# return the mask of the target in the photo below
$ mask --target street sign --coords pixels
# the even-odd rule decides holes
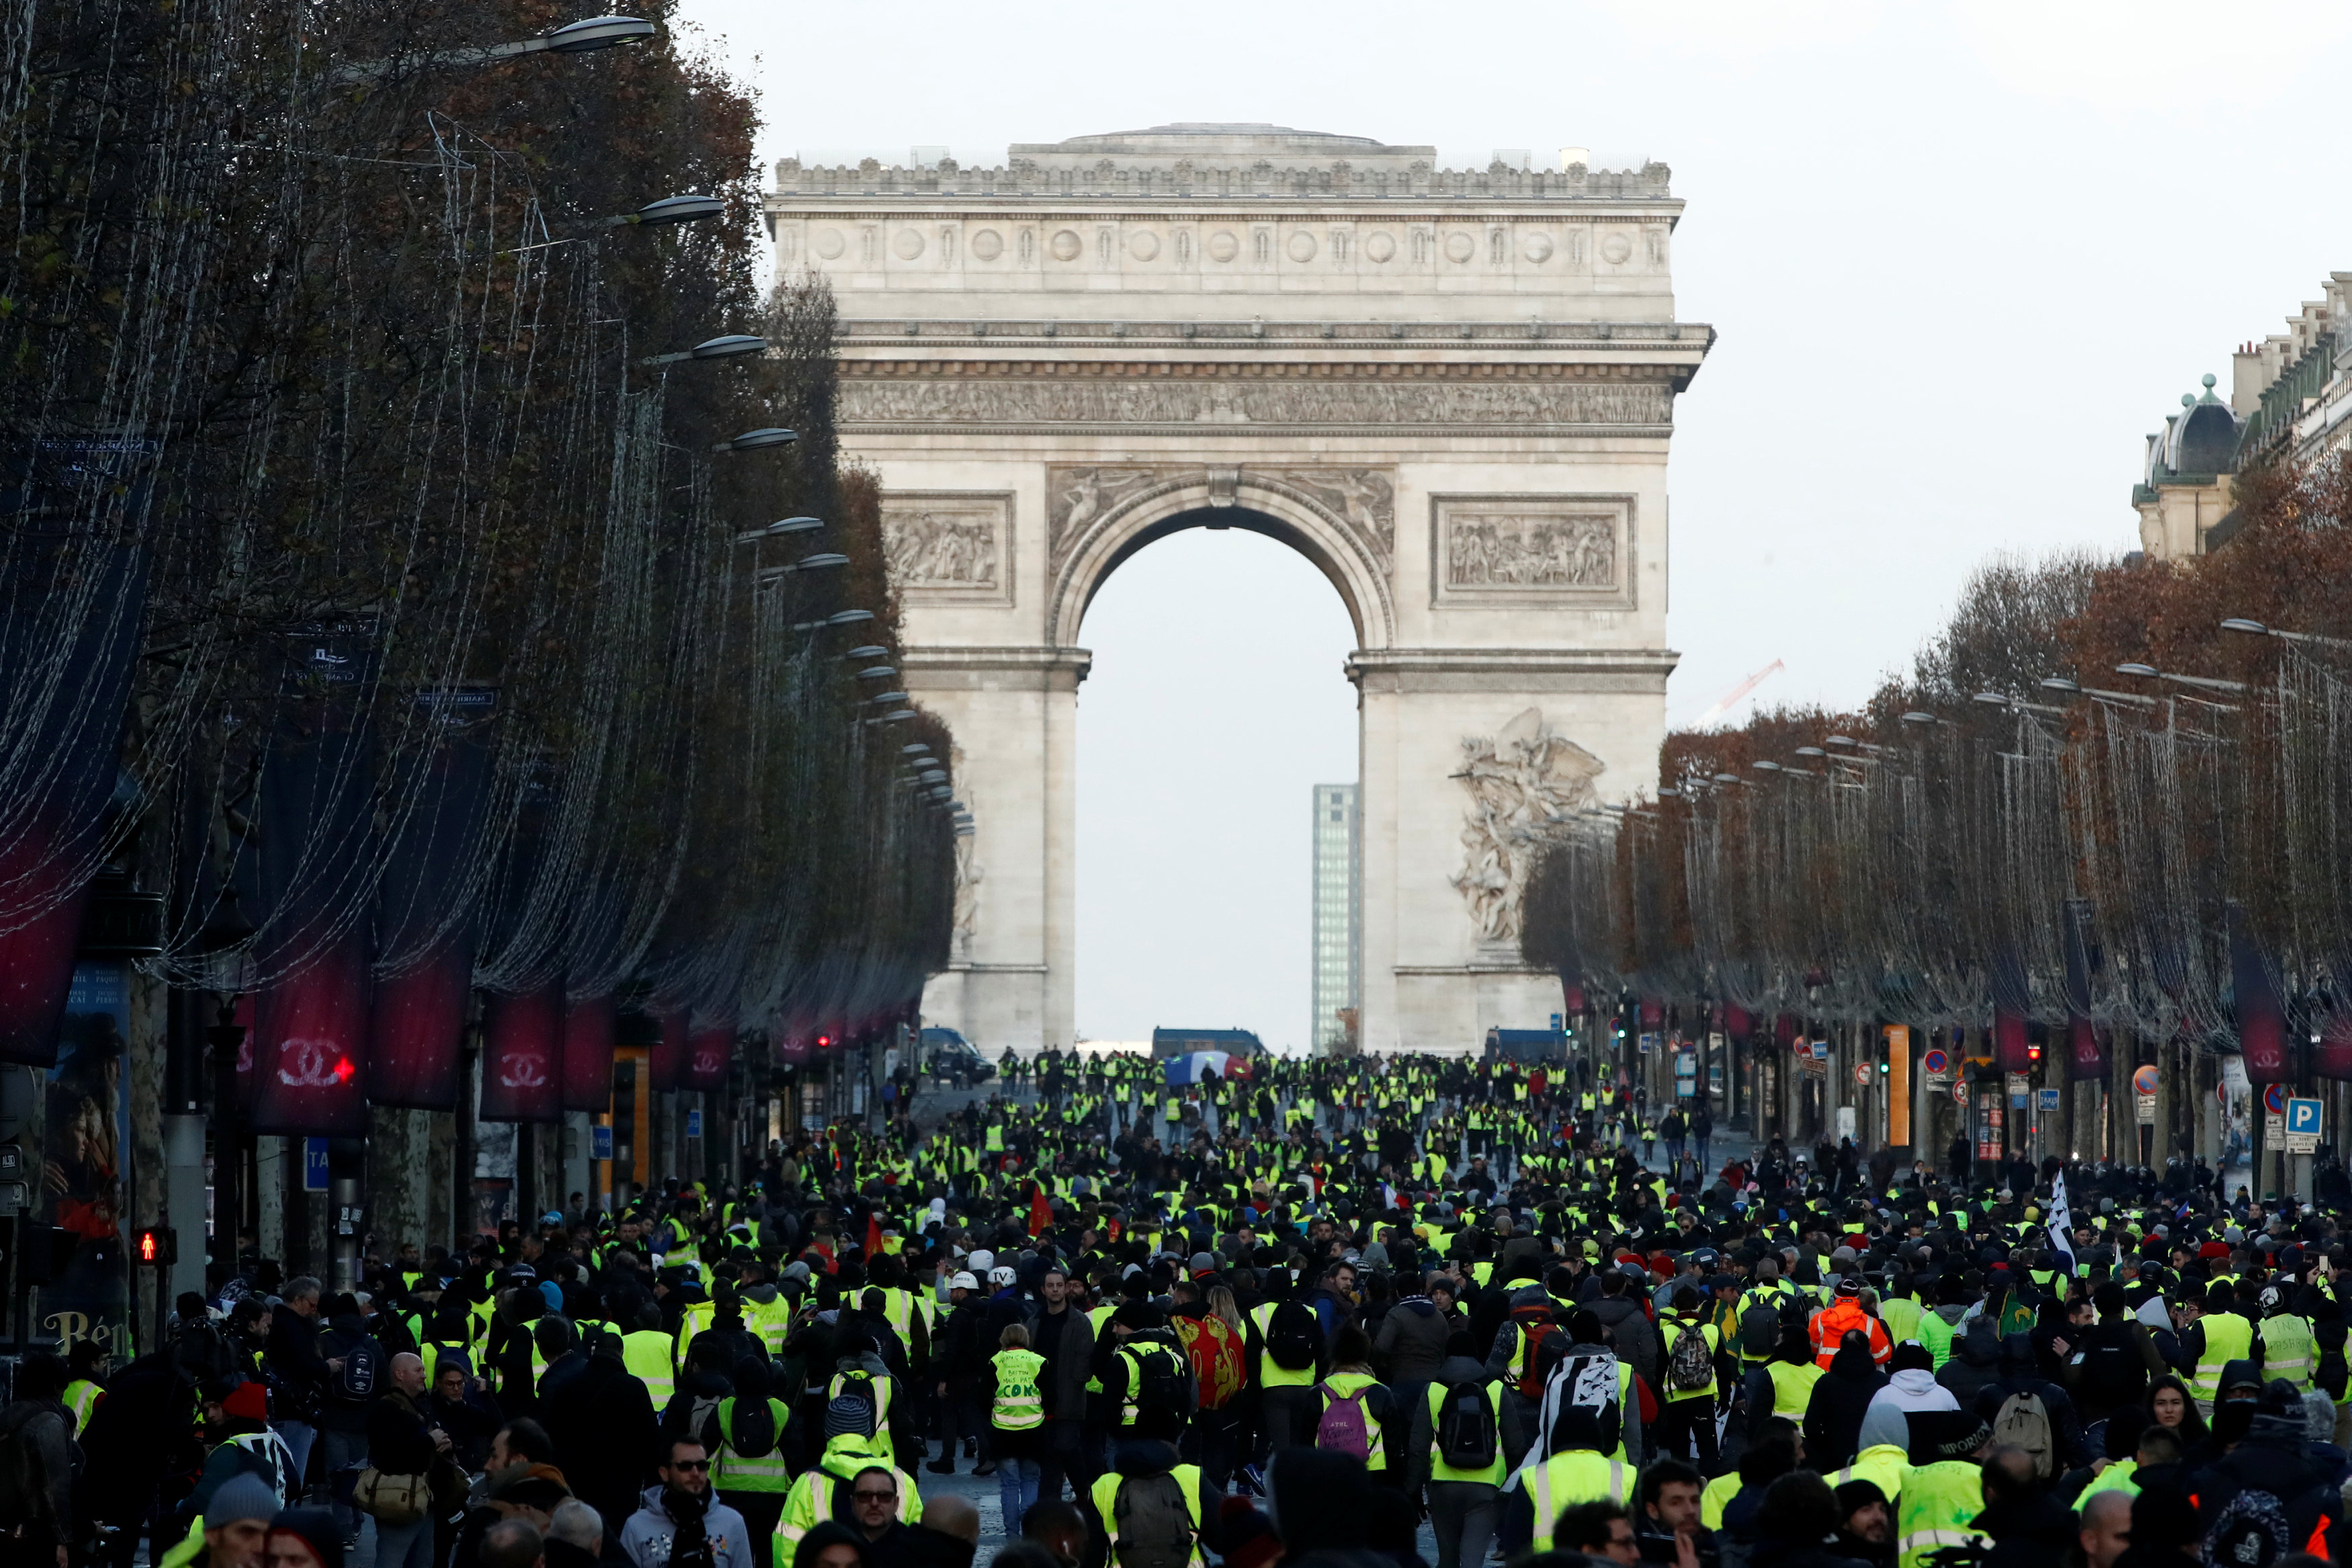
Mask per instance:
[[[614,1156],[614,1129],[608,1125],[597,1125],[591,1128],[591,1159],[610,1162]]]
[[[2152,1092],[2135,1095],[2136,1110],[2136,1120],[2142,1125],[2153,1125],[2157,1119],[2157,1098]]]
[[[1930,1082],[1941,1082],[1948,1077],[1950,1072],[1950,1060],[1947,1051],[1940,1048],[1930,1048],[1924,1054],[1921,1060],[1923,1072]]]
[[[1658,1048],[1660,1038],[1656,1032],[1643,1032],[1639,1035],[1639,1050],[1642,1054],[1650,1054]]]
[[[2024,1108],[2030,1088],[2027,1074],[2021,1072],[2010,1072],[2005,1075],[2006,1081],[2005,1086],[2010,1105],[2013,1108]]]
[[[2159,1071],[2155,1064],[2146,1064],[2136,1069],[2133,1077],[2134,1092],[2138,1095],[2152,1097],[2157,1093],[2159,1081]]]
[[[2284,1118],[2283,1114],[2266,1114],[2264,1118],[2264,1142],[2273,1147],[2279,1146],[2284,1139]]]
[[[1552,1032],[1561,1032],[1563,1029],[1563,1015],[1556,1013],[1549,1015],[1549,1028]]]
[[[323,1193],[330,1189],[329,1139],[322,1137],[308,1137],[303,1140],[304,1150],[303,1191]]]
[[[1853,1071],[1854,1081],[1857,1088],[1866,1088],[1873,1077],[1872,1065],[1867,1061],[1856,1062]]]
[[[2286,1102],[2284,1141],[2287,1152],[2297,1155],[2315,1153],[2322,1130],[2323,1102],[2316,1098],[2290,1098]]]
[[[2040,1108],[2045,1111],[2056,1111],[2060,1104],[2060,1090],[2051,1087],[2043,1087],[2039,1091],[2040,1102]]]
[[[2266,1086],[2263,1092],[2264,1109],[2267,1114],[2273,1116],[2284,1116],[2288,1097],[2285,1084],[2273,1083]]]
[[[1964,1080],[1951,1084],[1951,1092],[1956,1104],[1964,1107],[1968,1104],[1969,1096],[1969,1085]]]
[[[688,1109],[687,1116],[687,1126],[686,1136],[689,1138],[700,1138],[703,1134],[703,1114],[701,1109]]]

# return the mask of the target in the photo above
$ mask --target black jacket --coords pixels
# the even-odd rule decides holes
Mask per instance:
[[[2000,1378],[2000,1345],[1995,1321],[1988,1312],[1969,1320],[1965,1333],[1955,1340],[1947,1364],[1936,1373],[1937,1382],[1951,1392],[1962,1408],[1972,1408],[1980,1391]]]
[[[2048,1493],[2038,1491],[2027,1497],[2004,1500],[1982,1511],[1974,1521],[1974,1527],[1991,1537],[1993,1544],[1986,1558],[1987,1568],[2063,1568],[2076,1540],[2077,1527],[2074,1512]]]
[[[370,1464],[385,1475],[424,1475],[430,1471],[437,1450],[431,1439],[432,1426],[408,1395],[394,1388],[379,1396],[368,1408],[366,1427]]]
[[[1855,1344],[1839,1348],[1829,1368],[1814,1385],[1802,1425],[1807,1463],[1825,1473],[1851,1463],[1856,1452],[1862,1423],[1873,1396],[1886,1385],[1886,1377],[1876,1370],[1868,1351]]]

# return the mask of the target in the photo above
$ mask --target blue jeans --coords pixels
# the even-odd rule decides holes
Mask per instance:
[[[1024,1515],[1039,1500],[1042,1469],[1039,1460],[1031,1458],[1007,1458],[998,1460],[998,1475],[1004,1533],[1009,1539],[1019,1539]]]

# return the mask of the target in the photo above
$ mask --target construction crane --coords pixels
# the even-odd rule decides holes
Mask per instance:
[[[1694,727],[1704,725],[1722,716],[1744,698],[1770,675],[1784,669],[1783,661],[1775,659],[1772,663],[1748,676],[1718,699],[1692,721]]]

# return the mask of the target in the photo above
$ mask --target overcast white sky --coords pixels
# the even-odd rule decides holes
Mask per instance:
[[[1492,149],[1588,145],[1604,166],[1662,159],[1688,205],[1675,248],[1679,315],[1715,325],[1721,340],[1679,408],[1672,472],[1671,718],[1688,717],[1754,669],[1785,660],[1758,700],[1857,702],[1938,622],[1971,565],[1997,550],[2137,547],[2127,497],[2146,434],[2207,370],[2228,381],[2231,349],[2275,329],[2331,269],[2352,269],[2352,152],[2340,116],[2352,89],[2352,5],[2115,0],[1976,0],[1956,5],[1706,0],[1454,5],[1233,4],[782,6],[769,0],[686,0],[685,15],[763,97],[763,163],[801,149],[949,147],[962,162],[1000,162],[1005,145],[1180,120],[1254,120],[1439,146],[1449,164],[1482,164]],[[1338,672],[1350,637],[1335,595],[1314,571],[1254,536],[1190,534],[1150,548],[1109,583],[1083,629],[1097,671],[1081,695],[1081,1032],[1138,1039],[1155,1023],[1244,1024],[1284,1043],[1305,1036],[1308,785],[1354,777],[1353,696]],[[1210,631],[1256,628],[1242,656]]]

